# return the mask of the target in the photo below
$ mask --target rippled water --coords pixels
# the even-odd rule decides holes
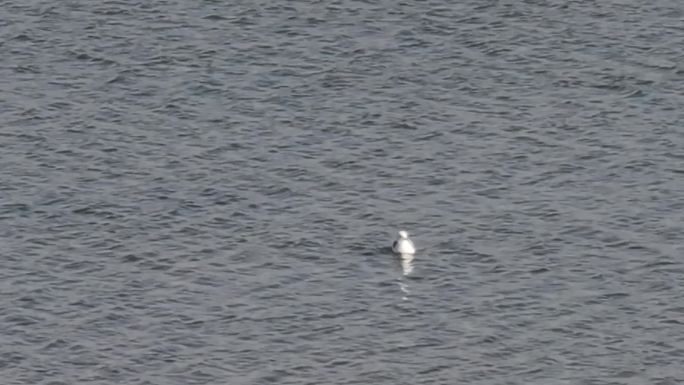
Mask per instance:
[[[684,6],[679,0],[535,1],[165,1],[120,1],[1,1],[0,28],[0,372],[3,384],[584,384],[684,384],[683,216],[684,202]],[[413,261],[401,261],[388,251],[399,229],[409,230],[419,250]]]

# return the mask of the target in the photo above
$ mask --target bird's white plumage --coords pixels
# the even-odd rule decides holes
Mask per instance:
[[[395,253],[410,255],[415,254],[415,247],[412,241],[408,237],[408,232],[401,230],[403,231],[399,231],[399,238],[393,244],[392,248]]]

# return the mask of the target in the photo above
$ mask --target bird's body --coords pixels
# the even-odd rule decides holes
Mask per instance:
[[[399,238],[393,243],[392,250],[397,253],[404,255],[411,255],[415,254],[415,247],[412,241],[408,237],[408,233],[405,231],[399,231]]]

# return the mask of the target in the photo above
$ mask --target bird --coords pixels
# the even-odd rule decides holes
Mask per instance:
[[[415,254],[415,247],[412,241],[408,237],[408,232],[401,230],[403,231],[399,231],[399,239],[393,242],[392,248],[393,252],[398,253],[404,255],[411,255]]]

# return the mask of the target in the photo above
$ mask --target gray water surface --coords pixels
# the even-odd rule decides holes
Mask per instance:
[[[678,0],[534,1],[130,1],[9,1],[0,1],[0,375],[3,384],[179,384],[397,384],[678,385],[684,383],[684,222],[684,3]],[[388,251],[399,229],[408,229],[419,251],[409,267]]]

